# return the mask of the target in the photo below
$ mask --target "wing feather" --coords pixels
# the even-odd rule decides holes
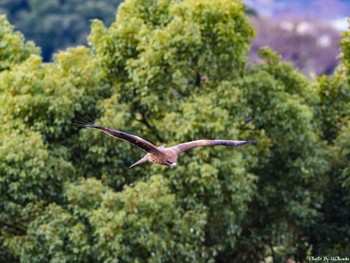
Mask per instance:
[[[156,146],[142,138],[137,136],[120,131],[104,127],[100,125],[96,124],[85,124],[84,126],[88,128],[93,128],[101,131],[111,136],[128,142],[149,153],[158,154],[163,154]]]
[[[195,148],[205,146],[215,146],[219,145],[226,146],[238,146],[251,143],[255,143],[258,141],[254,140],[242,141],[222,140],[195,140],[197,141],[193,141],[180,144],[174,146],[171,148],[174,148],[178,154],[192,149]]]

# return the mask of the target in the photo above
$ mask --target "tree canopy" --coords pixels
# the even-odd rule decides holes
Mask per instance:
[[[105,23],[109,25],[113,22],[115,15],[115,11],[122,0],[87,0],[83,1],[77,0],[45,0],[44,2],[39,0],[2,0],[0,4],[0,13],[6,13],[10,21],[15,25],[17,29],[24,33],[25,37],[32,40],[42,48],[42,56],[45,61],[50,61],[53,54],[68,47],[77,45],[86,44],[86,39],[90,29],[89,22],[92,19],[100,19]]]
[[[15,31],[3,15],[0,19],[1,68],[0,79],[0,260],[8,262],[239,262],[266,261],[283,262],[291,255],[301,262],[311,255],[347,256],[349,251],[350,151],[349,135],[350,131],[349,116],[350,34],[345,32],[342,43],[342,61],[333,76],[322,76],[311,81],[287,63],[282,62],[278,54],[268,48],[260,49],[261,64],[249,67],[247,55],[254,32],[246,17],[244,5],[237,0],[201,1],[129,0],[119,6],[115,22],[106,27],[99,19],[92,22],[88,47],[78,46],[55,54],[52,63],[44,63],[37,47],[31,42],[25,42],[21,33]],[[181,155],[176,168],[148,164],[134,169],[127,167],[142,156],[139,149],[93,130],[77,128],[73,121],[84,119],[98,120],[106,126],[141,136],[157,145],[165,143],[169,145],[196,139],[259,139],[258,144],[235,148],[199,148]]]

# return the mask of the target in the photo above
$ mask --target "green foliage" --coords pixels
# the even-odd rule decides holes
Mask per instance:
[[[342,51],[341,55],[342,61],[336,70],[334,76],[326,77],[325,76],[318,78],[317,87],[320,98],[320,105],[319,109],[320,119],[322,123],[323,136],[328,141],[333,141],[337,137],[339,132],[342,128],[343,124],[349,120],[350,106],[350,86],[349,82],[350,70],[350,31],[348,31],[343,34],[342,42],[341,40]]]
[[[238,262],[245,261],[250,262],[268,255],[272,256],[274,261],[283,261],[288,253],[296,255],[298,260],[302,260],[309,245],[304,245],[308,237],[306,232],[308,228],[316,222],[319,216],[318,209],[322,204],[322,181],[319,177],[323,175],[328,169],[328,163],[326,162],[325,145],[320,139],[315,120],[316,113],[313,107],[318,100],[317,93],[314,92],[304,76],[292,69],[290,65],[281,62],[277,54],[268,49],[261,49],[260,54],[263,64],[248,71],[240,85],[246,94],[248,103],[250,107],[250,115],[255,129],[260,131],[261,152],[259,163],[253,171],[259,178],[253,200],[250,205],[250,210],[245,222],[245,227],[237,249],[234,255]],[[279,253],[278,247],[282,248]]]
[[[86,44],[86,37],[90,31],[90,19],[100,19],[105,23],[109,25],[115,18],[115,11],[121,0],[89,0],[81,1],[47,0],[43,2],[36,0],[2,0],[0,4],[0,13],[7,12],[9,19],[20,31],[24,33],[27,38],[32,40],[42,48],[42,53],[44,61],[48,61],[52,59],[52,55],[56,52],[71,46]]]
[[[21,236],[25,234],[27,230],[27,224],[35,219],[40,210],[48,203],[59,200],[60,195],[63,182],[69,180],[75,173],[73,166],[64,157],[65,153],[65,149],[56,149],[52,151],[44,144],[43,139],[40,133],[31,131],[21,121],[6,121],[1,118],[0,133],[1,140],[0,147],[0,192],[1,196],[0,207],[1,242],[14,236]],[[3,260],[8,261],[12,261],[10,255]]]
[[[249,138],[249,132],[240,132],[238,126],[242,124],[242,114],[244,110],[234,105],[241,102],[240,92],[230,81],[243,71],[250,39],[253,33],[243,12],[243,5],[234,1],[221,1],[217,3],[210,1],[185,1],[181,2],[155,1],[142,2],[136,1],[128,1],[120,6],[116,21],[107,30],[100,22],[95,21],[89,38],[93,49],[101,60],[102,67],[106,70],[107,78],[117,94],[102,105],[103,116],[102,121],[105,125],[140,134],[158,145],[166,142],[170,145],[183,141],[201,138],[234,137]],[[222,250],[234,247],[247,204],[253,193],[254,176],[250,176],[246,169],[255,159],[248,155],[244,157],[242,153],[215,149],[201,149],[179,159],[180,167],[175,171],[158,167],[146,167],[139,171],[129,171],[120,163],[130,163],[137,158],[135,154],[130,158],[131,146],[123,144],[111,145],[110,138],[84,131],[94,144],[87,146],[92,160],[95,152],[101,152],[101,157],[94,164],[101,164],[102,179],[108,183],[115,177],[115,173],[144,175],[158,173],[170,178],[172,190],[176,192],[183,208],[194,212],[201,211],[206,208],[208,220],[206,242],[208,249],[215,254]],[[134,179],[119,178],[110,185],[119,188],[125,181],[129,182]],[[226,96],[219,96],[220,92],[225,92]],[[90,166],[87,172],[92,172]]]
[[[340,255],[344,257],[350,252],[349,241],[350,226],[349,223],[350,215],[349,211],[350,199],[350,176],[349,169],[350,157],[349,138],[350,134],[349,117],[349,111],[350,87],[349,82],[350,70],[349,72],[350,64],[349,48],[350,46],[349,31],[343,34],[342,47],[342,62],[337,69],[333,77],[321,77],[318,81],[318,86],[320,97],[320,119],[322,123],[322,127],[324,139],[331,145],[329,162],[330,166],[329,172],[323,176],[325,182],[327,186],[324,190],[324,203],[320,210],[322,217],[312,228],[312,233],[314,240],[314,251],[318,253],[324,253],[324,251],[330,255]]]
[[[350,157],[350,147],[349,143],[350,129],[350,124],[348,121],[340,131],[337,139],[335,151],[335,165],[338,167],[339,171],[338,177],[339,176],[340,187],[344,192],[344,198],[343,200],[345,204],[343,205],[350,205],[350,167],[348,161]],[[343,211],[346,212],[348,211]]]
[[[260,51],[262,64],[247,68],[247,53],[253,33],[240,2],[229,0],[183,1],[129,0],[121,5],[114,23],[108,29],[98,20],[94,20],[89,40],[91,47],[78,47],[56,54],[52,63],[44,63],[34,51],[12,62],[0,74],[0,231],[0,260],[10,262],[240,262],[265,261],[269,256],[276,262],[283,262],[291,253],[301,262],[309,255],[323,254],[345,255],[348,248],[349,162],[348,75],[347,34],[343,41],[343,63],[333,77],[322,77],[311,82],[288,64],[281,62],[277,54],[267,48]],[[177,168],[146,164],[131,170],[127,167],[142,156],[139,149],[93,130],[76,128],[72,122],[91,118],[107,126],[141,136],[157,145],[166,143],[170,146],[184,141],[207,138],[259,139],[258,144],[236,148],[204,147],[180,155]],[[3,52],[12,58],[13,49],[7,45]],[[10,40],[19,34],[11,30],[7,33]],[[20,37],[20,50],[28,50]],[[53,3],[48,2],[41,8],[46,9]]]
[[[328,77],[324,76],[319,78],[317,83],[320,96],[320,104],[319,113],[322,117],[321,118],[321,122],[323,134],[324,138],[328,141],[333,141],[336,137],[339,130],[342,126],[343,121],[348,118],[350,111],[350,90],[349,83],[344,77],[344,72],[341,72],[342,68],[338,68],[338,72],[335,73],[335,76]]]
[[[24,42],[24,36],[19,32],[15,32],[13,27],[7,20],[5,15],[0,15],[0,72],[4,70],[9,69],[13,66],[25,60],[32,54],[39,54],[39,48],[35,47],[34,43],[30,41],[28,42]]]
[[[341,42],[342,48],[342,61],[344,65],[347,69],[347,74],[349,77],[350,63],[350,32],[349,30],[343,34],[343,37]],[[350,29],[350,19],[348,19],[349,27]]]
[[[97,65],[97,61],[90,55],[90,51],[84,47],[80,47],[61,53],[56,56],[54,64],[43,64],[40,57],[33,55],[23,63],[13,67],[11,71],[6,71],[0,76],[0,80],[3,84],[0,88],[0,104],[4,106],[0,111],[4,116],[10,116],[13,118],[20,119],[33,130],[40,131],[49,141],[53,140],[61,143],[72,130],[71,122],[75,112],[87,113],[94,112],[94,102],[105,94],[109,90],[101,82],[103,74]]]
[[[151,177],[148,183],[139,182],[133,187],[125,186],[123,191],[118,193],[107,187],[103,186],[101,182],[94,179],[82,180],[75,184],[65,184],[65,200],[69,204],[66,209],[56,204],[51,204],[30,224],[27,236],[10,238],[7,245],[21,254],[21,260],[35,262],[47,262],[47,258],[54,262],[94,261],[115,262],[115,260],[129,262],[160,262],[178,260],[182,262],[193,262],[201,258],[206,261],[210,258],[202,244],[204,238],[205,214],[184,211],[177,205],[175,195],[170,192],[167,180],[162,175]]]
[[[140,106],[144,106],[147,100],[155,100],[149,93],[153,91],[162,92],[166,98],[176,92],[186,96],[195,87],[199,85],[202,76],[206,76],[211,81],[228,78],[232,78],[232,71],[241,71],[246,59],[245,55],[249,45],[248,41],[252,36],[252,29],[247,23],[247,19],[242,11],[243,5],[235,1],[221,1],[214,5],[212,1],[188,1],[180,2],[158,1],[151,1],[139,3],[139,1],[130,1],[120,6],[116,22],[107,29],[103,27],[102,23],[95,21],[89,39],[97,53],[101,57],[112,80],[116,78],[125,77],[129,88],[124,90],[129,94],[122,93],[126,100],[130,101],[130,95],[139,94],[145,97]],[[150,11],[160,15],[149,16]]]

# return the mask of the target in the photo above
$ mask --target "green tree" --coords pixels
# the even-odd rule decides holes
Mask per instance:
[[[0,72],[4,70],[9,69],[14,65],[19,63],[23,61],[28,58],[32,54],[39,54],[39,48],[35,47],[34,43],[29,41],[30,42],[24,42],[24,36],[19,32],[15,32],[13,27],[7,20],[5,15],[0,15],[0,48],[1,46],[0,53]]]
[[[9,26],[4,39],[18,45],[5,45],[4,54],[9,54],[2,57],[1,64],[10,65],[0,73],[0,119],[1,133],[0,156],[0,172],[1,176],[0,185],[1,200],[0,205],[0,222],[2,234],[0,241],[3,247],[6,239],[12,236],[23,235],[27,230],[27,226],[45,207],[51,203],[61,202],[63,184],[67,181],[76,180],[77,174],[70,159],[72,155],[72,142],[78,130],[71,124],[76,112],[87,115],[94,113],[96,101],[100,98],[104,97],[108,90],[101,80],[103,75],[89,49],[80,47],[60,53],[52,64],[44,64],[39,56],[33,53],[37,50],[31,43],[25,44],[19,33],[11,31]],[[4,252],[5,261],[9,260],[8,251]]]
[[[350,250],[349,244],[350,224],[349,202],[350,198],[349,148],[349,142],[350,128],[349,124],[350,94],[350,87],[349,83],[350,77],[350,35],[349,31],[344,33],[341,44],[342,47],[341,62],[333,76],[327,77],[322,77],[317,80],[316,87],[320,95],[320,99],[319,110],[321,126],[324,140],[330,145],[330,170],[322,177],[327,186],[324,189],[324,201],[320,211],[322,216],[311,229],[311,238],[315,253],[327,253],[331,255],[344,257],[348,255]]]
[[[254,127],[264,135],[260,142],[264,147],[264,151],[259,158],[259,165],[254,169],[254,173],[258,176],[257,187],[253,200],[250,204],[249,215],[246,220],[239,244],[233,254],[236,262],[262,260],[268,256],[272,257],[274,262],[283,262],[288,254],[295,255],[297,260],[304,261],[309,247],[306,241],[308,237],[307,229],[317,221],[319,215],[318,210],[322,203],[322,179],[319,178],[328,170],[328,164],[326,160],[326,146],[320,139],[320,133],[317,129],[316,106],[319,100],[317,94],[308,83],[306,77],[292,68],[290,64],[281,62],[280,57],[269,49],[260,49],[262,64],[248,71],[245,75],[244,80],[241,84],[246,93]]]
[[[100,19],[105,23],[109,25],[114,19],[116,9],[121,1],[115,0],[95,0],[81,1],[75,0],[71,1],[59,0],[48,0],[44,1],[32,0],[3,0],[0,4],[0,13],[4,12],[8,15],[9,19],[27,38],[32,40],[42,48],[42,54],[44,61],[48,61],[52,59],[52,55],[56,52],[71,46],[86,44],[86,38],[89,33],[91,19]]]
[[[94,20],[89,38],[90,47],[76,47],[55,55],[52,63],[46,63],[34,52],[0,72],[0,189],[1,193],[0,208],[0,256],[2,261],[37,262],[251,262],[271,258],[276,262],[283,262],[289,254],[304,262],[306,255],[326,251],[345,254],[347,223],[340,227],[347,219],[349,171],[347,100],[341,96],[348,86],[348,34],[343,39],[343,64],[333,78],[321,78],[311,82],[287,63],[282,63],[278,55],[267,48],[260,51],[261,65],[247,67],[247,52],[254,33],[246,17],[243,4],[233,0],[205,1],[128,0],[119,7],[115,23],[106,28],[101,21]],[[259,144],[237,148],[203,147],[181,155],[176,168],[148,164],[134,169],[127,169],[131,163],[141,157],[139,149],[93,130],[76,128],[72,122],[90,118],[112,127],[144,137],[158,145],[175,143],[203,138],[259,139]],[[330,209],[335,203],[345,209],[340,218],[326,219],[335,209]],[[338,242],[333,234],[327,242],[321,242],[332,230],[343,231],[344,242]],[[327,119],[335,112],[337,116],[335,124]],[[333,97],[328,97],[327,90],[335,90]],[[335,98],[342,98],[340,106],[336,106]],[[7,45],[5,51],[12,56],[11,48]],[[9,38],[18,33],[9,30]],[[322,225],[324,231],[316,231]]]
[[[90,38],[94,54],[81,47],[58,55],[53,64],[42,64],[39,58],[34,57],[10,71],[4,73],[1,77],[5,84],[2,90],[3,98],[3,116],[12,116],[20,120],[30,129],[41,134],[53,154],[60,148],[66,161],[76,167],[73,174],[68,177],[74,181],[77,176],[96,177],[116,191],[127,194],[123,188],[126,183],[134,184],[137,177],[145,181],[145,190],[141,191],[139,198],[143,199],[152,180],[151,174],[164,174],[153,179],[158,183],[165,180],[170,195],[177,195],[169,199],[169,208],[160,209],[160,225],[174,224],[165,236],[152,227],[145,232],[158,237],[141,251],[142,255],[121,254],[119,258],[132,257],[146,260],[153,257],[151,249],[165,242],[164,252],[158,252],[157,258],[165,260],[177,255],[187,261],[197,261],[203,258],[212,259],[220,251],[234,246],[247,203],[252,194],[254,176],[245,173],[254,160],[248,153],[220,151],[216,149],[204,149],[201,154],[183,157],[183,167],[176,171],[157,167],[145,167],[144,171],[125,169],[133,158],[137,158],[135,150],[130,156],[131,146],[122,143],[111,144],[111,139],[84,129],[79,135],[70,124],[74,116],[91,114],[100,115],[102,121],[111,126],[117,126],[121,129],[137,133],[159,144],[165,140],[172,143],[209,135],[213,138],[229,132],[228,136],[249,137],[249,132],[240,133],[241,118],[235,116],[240,109],[215,93],[214,87],[218,86],[237,102],[241,99],[239,91],[229,81],[243,72],[252,31],[244,14],[244,7],[240,2],[222,1],[217,5],[210,1],[199,3],[194,1],[172,2],[165,1],[144,3],[130,1],[121,7],[115,22],[108,30],[96,21]],[[33,240],[34,230],[40,228],[41,218],[52,220],[45,214],[68,210],[71,205],[58,190],[57,199],[62,208],[55,208],[48,199],[39,217],[28,226],[26,239]],[[34,244],[25,242],[19,247],[14,245],[24,236],[12,236],[6,243],[18,257],[45,259],[37,254],[44,253],[29,249]],[[135,251],[143,242],[133,240],[142,238],[143,232],[136,232],[132,235],[122,235],[127,250]],[[189,248],[186,244],[192,242],[175,238],[183,235],[175,231],[187,231],[188,238],[198,240]],[[141,213],[139,221],[152,222],[151,212]],[[68,229],[58,235],[65,251],[64,238],[72,232]],[[175,134],[172,119],[180,119],[185,115],[176,128],[184,133]],[[117,255],[104,255],[105,251],[99,250],[98,257],[111,260]],[[87,53],[88,64],[81,55],[73,56],[82,50]],[[97,230],[90,233],[89,240],[97,240]],[[157,196],[150,196],[152,203],[157,203]],[[185,222],[191,226],[183,226],[184,230],[177,228]],[[129,30],[135,30],[135,35],[130,38]],[[93,226],[82,219],[88,229]],[[51,242],[42,242],[41,246],[49,246]],[[70,212],[74,215],[78,211],[71,207]],[[52,261],[60,256],[53,252]],[[193,120],[193,114],[198,108],[198,115]],[[214,163],[200,164],[212,159]],[[212,66],[212,71],[206,67],[209,62]],[[218,107],[219,103],[227,104],[223,108]],[[170,235],[174,236],[173,242],[168,241]],[[13,83],[19,83],[13,92]],[[224,127],[214,128],[222,122]],[[183,127],[193,126],[192,131]],[[97,88],[104,83],[106,88]],[[212,108],[203,107],[212,103]],[[112,239],[121,239],[112,234]],[[109,90],[114,94],[108,98]],[[68,223],[65,228],[74,227]],[[160,91],[165,96],[158,96]],[[100,227],[104,225],[93,223]],[[175,221],[169,222],[172,217]]]

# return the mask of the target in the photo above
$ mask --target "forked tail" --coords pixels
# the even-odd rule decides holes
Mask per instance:
[[[128,167],[130,168],[140,165],[143,163],[147,162],[149,161],[148,154],[145,155],[145,156],[130,166]]]

